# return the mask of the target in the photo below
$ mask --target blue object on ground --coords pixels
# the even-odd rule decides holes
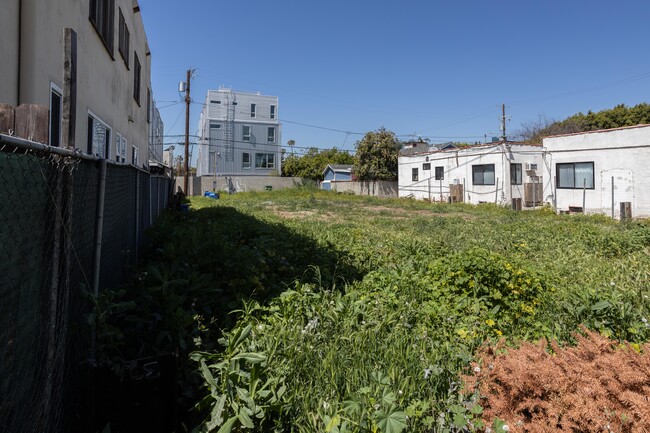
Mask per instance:
[[[184,203],[185,204],[181,204],[180,207],[181,212],[188,212],[189,210],[190,204]]]
[[[204,196],[207,197],[215,199],[219,199],[219,194],[215,192],[206,191],[205,193],[204,191]]]

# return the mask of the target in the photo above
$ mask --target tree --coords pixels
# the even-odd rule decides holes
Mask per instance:
[[[516,132],[517,139],[533,143],[541,143],[543,138],[548,136],[622,127],[650,123],[650,105],[646,103],[642,103],[632,107],[628,107],[623,104],[618,105],[612,109],[608,109],[597,112],[588,111],[587,114],[578,113],[560,121],[552,121],[540,115],[537,121],[523,123],[521,129]]]
[[[286,157],[282,166],[282,176],[288,176],[299,177],[316,181],[323,180],[323,172],[328,164],[354,164],[354,157],[350,155],[347,151],[341,151],[336,148],[324,150],[312,147],[302,156],[292,154]]]
[[[291,139],[290,140],[289,139],[287,143],[288,145],[289,147],[290,145],[292,155],[293,155],[293,151],[295,144],[295,140]]]
[[[361,180],[393,180],[397,179],[397,175],[399,144],[397,139],[394,133],[382,127],[379,130],[366,133],[362,139],[355,144],[356,150],[356,159],[354,168],[354,172],[357,178]]]

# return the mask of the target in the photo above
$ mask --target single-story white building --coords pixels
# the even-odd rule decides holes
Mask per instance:
[[[620,219],[620,203],[625,202],[631,203],[632,217],[650,217],[650,137],[650,124],[637,126],[556,136],[543,139],[543,144],[547,160],[546,171],[544,175],[544,198],[558,211],[568,211],[572,210],[603,214]]]
[[[398,159],[399,196],[430,200],[475,203],[494,203],[502,205],[511,205],[515,208],[532,207],[543,203],[542,189],[543,151],[541,146],[522,143],[498,142],[464,148],[441,150],[428,150],[420,153],[402,152]]]

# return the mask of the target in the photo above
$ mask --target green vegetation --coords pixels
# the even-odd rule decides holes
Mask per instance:
[[[231,431],[333,432],[472,431],[481,427],[479,397],[462,393],[461,375],[468,372],[477,349],[485,341],[506,338],[509,343],[546,337],[568,342],[581,323],[607,336],[637,343],[649,341],[650,293],[650,225],[646,221],[621,224],[600,216],[557,216],[545,209],[532,212],[517,212],[489,205],[433,204],[409,200],[383,200],[305,189],[239,194],[218,199],[192,198],[192,212],[166,214],[152,232],[147,265],[132,288],[98,301],[100,341],[105,344],[98,355],[104,363],[116,365],[118,358],[160,352],[176,352],[185,361],[181,378],[186,406],[195,401],[204,423],[199,429],[223,433]]]
[[[397,175],[399,143],[394,133],[382,127],[376,131],[369,132],[359,141],[355,145],[356,148],[354,172],[358,179],[363,180],[392,180],[397,179]]]
[[[354,157],[346,151],[341,151],[335,148],[326,150],[320,150],[317,148],[310,148],[304,155],[296,155],[292,154],[285,157],[282,164],[282,176],[289,176],[298,177],[315,181],[323,180],[323,172],[328,164],[354,164]]]
[[[517,134],[521,140],[533,143],[541,143],[543,138],[548,136],[623,127],[650,123],[650,104],[642,103],[632,107],[628,107],[623,104],[618,105],[612,109],[608,109],[597,112],[588,111],[587,114],[578,113],[560,121],[550,121],[542,117],[537,121],[524,124],[521,130]]]

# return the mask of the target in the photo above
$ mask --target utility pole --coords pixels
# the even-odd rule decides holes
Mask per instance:
[[[502,104],[502,108],[501,125],[502,137],[501,137],[503,142],[507,142],[506,127],[506,121],[505,108],[505,104]]]
[[[185,169],[184,186],[184,192],[187,196],[188,192],[189,178],[189,131],[190,109],[191,98],[190,97],[190,86],[191,80],[194,70],[188,68],[185,86],[186,119],[185,120],[185,153],[184,151],[185,158],[184,165]]]

